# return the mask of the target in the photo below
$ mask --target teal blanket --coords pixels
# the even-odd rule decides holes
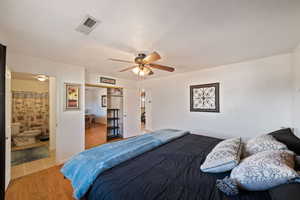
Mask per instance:
[[[171,129],[165,129],[146,134],[132,138],[116,142],[108,143],[82,152],[76,155],[69,160],[63,167],[60,171],[71,181],[74,191],[74,197],[78,199],[82,198],[88,190],[98,176],[100,174],[104,171],[113,167],[121,163],[137,156],[145,152],[153,149],[172,140],[173,140],[189,133],[187,131],[183,131]]]

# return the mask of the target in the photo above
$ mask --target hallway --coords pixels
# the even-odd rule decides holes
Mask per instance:
[[[101,144],[103,144],[107,142],[106,131],[106,125],[102,124],[100,124],[96,123],[94,128],[92,125],[92,127],[85,130],[85,149],[88,149],[97,146]]]

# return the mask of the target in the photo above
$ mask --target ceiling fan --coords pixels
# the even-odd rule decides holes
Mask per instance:
[[[153,69],[157,69],[166,71],[171,72],[175,71],[175,68],[170,67],[153,63],[154,62],[162,58],[160,56],[157,52],[150,53],[152,54],[147,55],[143,53],[138,54],[138,56],[133,60],[135,61],[130,61],[118,59],[109,58],[109,60],[118,62],[131,63],[135,63],[136,65],[123,69],[119,72],[129,71],[127,70],[132,70],[132,72],[140,76],[143,76],[150,75],[154,74]]]

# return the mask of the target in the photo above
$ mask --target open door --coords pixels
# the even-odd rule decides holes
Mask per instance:
[[[5,124],[6,142],[6,151],[5,172],[6,172],[5,179],[5,189],[7,189],[9,183],[11,178],[11,71],[7,68],[6,67],[5,84],[5,99],[6,103],[5,110]]]
[[[141,133],[140,124],[140,94],[138,90],[139,89],[130,89],[124,88],[123,91],[124,101],[123,99],[124,105],[124,116],[123,114],[124,120],[124,127],[123,138],[127,138],[139,135]]]
[[[152,131],[152,95],[150,90],[146,90],[145,102],[145,106],[146,120],[146,124],[145,129],[148,131]]]
[[[5,189],[6,173],[6,169],[5,165],[6,161],[6,154],[5,156],[6,149],[5,144],[6,140],[5,129],[5,81],[6,53],[6,47],[0,44],[0,111],[1,109],[0,116],[0,166],[0,199],[4,199]]]

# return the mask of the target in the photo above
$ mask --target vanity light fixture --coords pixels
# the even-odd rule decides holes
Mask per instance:
[[[49,79],[48,78],[46,75],[37,75],[36,78],[38,81],[42,81],[43,82]]]

